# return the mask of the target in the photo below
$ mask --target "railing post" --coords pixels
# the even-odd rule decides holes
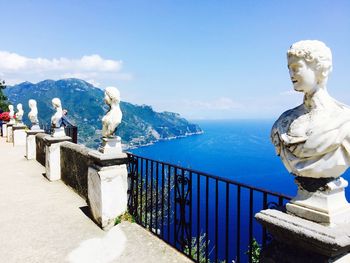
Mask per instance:
[[[116,218],[126,212],[127,208],[127,192],[128,188],[127,169],[126,165],[128,162],[128,158],[126,154],[121,152],[112,154],[97,152],[99,151],[90,151],[89,155],[92,160],[92,164],[88,167],[88,199],[91,213],[96,223],[104,230],[108,230],[114,226]]]
[[[12,136],[13,138],[12,143],[13,141],[13,146],[24,146],[26,143],[26,134],[25,130],[27,127],[23,124],[12,125],[12,131],[13,135]]]
[[[40,133],[44,133],[44,130],[40,130],[30,130],[26,131],[26,157],[28,160],[35,159],[36,157],[36,134]]]
[[[13,141],[13,129],[12,129],[14,125],[14,123],[8,123],[6,127],[7,127],[7,133],[6,131],[7,137],[7,141],[8,143],[12,143]]]
[[[7,137],[7,124],[9,123],[5,122],[2,124],[2,137]]]
[[[67,141],[71,141],[71,138],[67,136],[58,137],[54,137],[50,135],[48,135],[44,137],[45,149],[45,159],[46,177],[51,181],[61,180],[61,167],[60,160],[61,156],[60,151],[60,147],[61,143]]]

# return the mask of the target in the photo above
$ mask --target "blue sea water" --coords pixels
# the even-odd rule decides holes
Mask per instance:
[[[295,197],[297,188],[294,182],[294,177],[288,173],[278,156],[276,156],[274,147],[270,141],[270,131],[274,120],[231,120],[229,121],[197,121],[204,131],[204,134],[186,137],[173,140],[159,142],[153,145],[131,150],[133,153],[151,159],[158,160],[201,171],[257,187]],[[193,195],[193,203],[190,209],[193,213],[192,221],[188,221],[192,227],[191,237],[195,237],[199,233],[206,233],[212,245],[208,247],[214,251],[209,257],[212,261],[216,255],[219,259],[225,259],[226,251],[225,235],[229,232],[227,245],[229,262],[236,259],[239,254],[242,262],[248,262],[246,251],[249,247],[248,231],[249,227],[248,215],[250,214],[248,201],[249,193],[246,189],[242,191],[239,214],[236,202],[237,192],[234,187],[229,188],[230,205],[226,207],[227,202],[226,197],[227,191],[224,184],[219,184],[218,199],[218,204],[215,203],[215,188],[212,180],[209,189],[209,198],[205,202],[205,188],[206,184],[204,178],[199,181],[194,176],[192,189]],[[253,237],[262,245],[262,237],[261,226],[253,220]],[[262,209],[262,195],[254,194],[253,215]],[[215,224],[218,224],[218,237],[215,236]],[[169,231],[170,236],[174,235],[173,224]],[[201,187],[201,192],[196,192],[198,181]],[[228,215],[230,219],[227,227],[225,219]],[[218,205],[218,217],[215,216],[215,209]],[[240,218],[240,227],[238,227],[238,218]],[[201,224],[196,224],[199,217]],[[164,233],[168,234],[167,230],[163,228]],[[196,213],[198,207],[200,207],[200,212]],[[214,245],[217,241],[217,251]],[[196,205],[199,199],[201,204]],[[349,172],[343,176],[348,177]],[[173,242],[174,238],[169,240]]]
[[[162,141],[150,146],[142,147],[131,151],[138,155],[175,164],[227,178],[258,187],[285,194],[295,196],[297,189],[293,181],[293,176],[288,173],[278,156],[276,156],[274,147],[270,141],[270,131],[273,124],[274,120],[222,120],[218,121],[196,121],[204,131],[204,134],[191,136],[167,141]],[[349,171],[343,177],[348,178]]]

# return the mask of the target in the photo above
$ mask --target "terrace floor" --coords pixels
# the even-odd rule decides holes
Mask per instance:
[[[86,208],[86,202],[70,188],[60,181],[52,182],[48,181],[43,175],[45,171],[44,167],[34,160],[28,161],[25,157],[25,146],[15,146],[7,142],[4,138],[0,137],[0,248],[1,262],[73,262],[95,263],[120,262],[126,263],[131,262],[191,262],[190,260],[138,225],[124,221],[107,232],[102,231],[84,212]]]

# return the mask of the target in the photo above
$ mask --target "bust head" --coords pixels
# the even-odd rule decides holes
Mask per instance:
[[[53,99],[52,100],[52,104],[55,109],[61,107],[61,102],[59,98],[55,98]]]
[[[8,107],[9,111],[13,111],[14,109],[13,105],[9,105]]]
[[[120,93],[118,89],[114,87],[107,87],[105,90],[105,96],[104,101],[105,99],[106,104],[110,105],[114,103],[119,103],[120,101]]]
[[[316,85],[325,86],[329,75],[332,70],[332,56],[331,51],[323,42],[316,40],[305,40],[294,43],[287,52],[288,64],[289,69],[293,84],[296,90],[301,91],[305,91],[303,86],[298,88],[301,84],[302,78],[306,78],[306,84],[311,85],[314,81]],[[297,76],[293,75],[300,69],[305,69],[306,70]],[[312,71],[314,76],[312,76],[311,71]]]
[[[37,103],[34,99],[30,99],[28,103],[30,109],[36,108],[37,107]]]
[[[20,111],[24,110],[23,109],[22,105],[20,102],[17,106],[17,110]]]

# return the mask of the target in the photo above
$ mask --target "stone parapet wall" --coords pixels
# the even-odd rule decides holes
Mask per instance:
[[[36,160],[41,164],[44,166],[45,166],[45,161],[46,163],[45,156],[45,146],[44,137],[48,134],[42,133],[40,133],[36,135]]]
[[[65,142],[61,144],[61,180],[71,187],[82,197],[87,200],[88,196],[87,189],[88,189],[87,182],[88,172],[88,168],[91,162],[91,161],[87,153],[92,150],[82,145],[75,144],[70,142]]]

